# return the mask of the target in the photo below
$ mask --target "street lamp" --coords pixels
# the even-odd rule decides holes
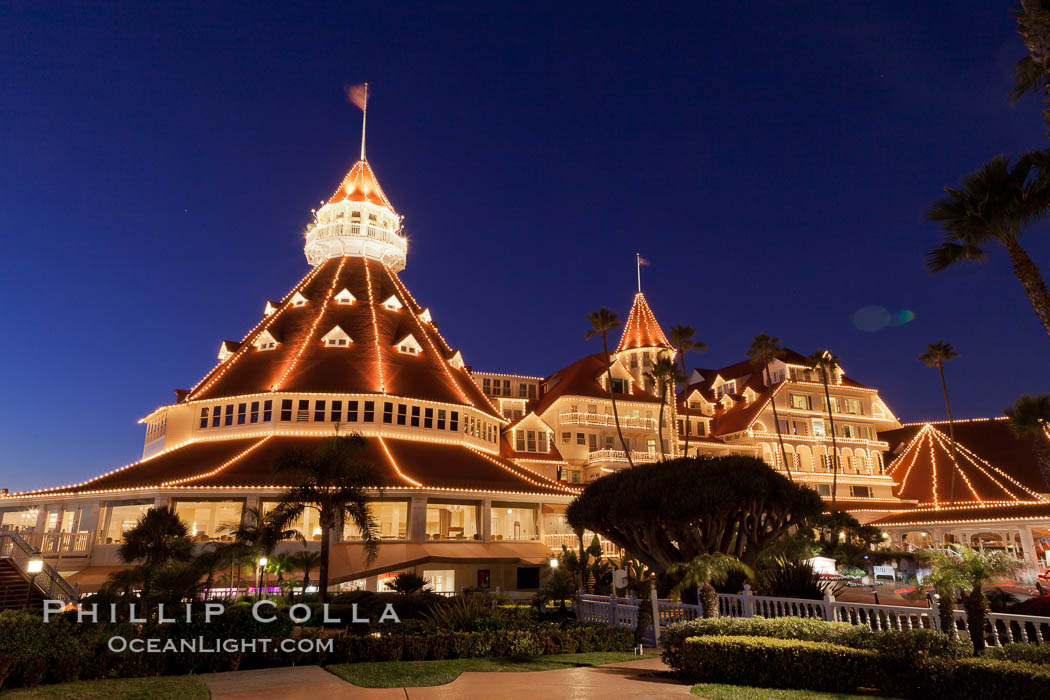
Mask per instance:
[[[35,556],[27,562],[26,571],[30,576],[28,581],[25,607],[29,608],[32,590],[35,584],[35,580],[38,574],[42,572],[44,563],[42,558]]]
[[[559,560],[557,558],[553,557],[549,560],[549,564],[550,568],[554,569],[558,568],[559,564]]]
[[[263,556],[258,558],[257,575],[256,587],[257,589],[257,594],[261,595],[260,580],[262,573],[263,568],[267,565],[268,561],[267,557]]]

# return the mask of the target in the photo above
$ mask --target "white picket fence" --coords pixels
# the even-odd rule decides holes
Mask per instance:
[[[940,618],[936,602],[930,607],[881,605],[838,601],[829,593],[821,600],[784,598],[752,595],[747,585],[742,594],[719,594],[719,614],[724,617],[799,617],[869,626],[875,630],[940,629]],[[985,628],[985,639],[990,646],[999,646],[1013,642],[1040,644],[1050,643],[1050,617],[989,613]],[[589,595],[580,595],[577,606],[577,615],[579,620],[615,625],[635,630],[637,625],[638,601],[634,599]],[[654,645],[659,639],[659,628],[678,622],[702,617],[701,606],[658,600],[656,604],[659,627],[650,626],[644,639]],[[969,634],[965,612],[957,609],[952,612],[956,623],[950,632],[956,638]]]

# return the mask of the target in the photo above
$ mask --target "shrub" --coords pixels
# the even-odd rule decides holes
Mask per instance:
[[[1050,645],[1046,644],[1011,643],[1000,647],[987,648],[983,657],[987,658],[1038,664],[1050,664]]]
[[[681,672],[691,680],[763,687],[802,688],[821,691],[848,692],[866,684],[868,673],[876,667],[876,652],[820,642],[734,636],[689,637],[683,644]]]
[[[1042,698],[1050,695],[1050,669],[1039,665],[984,658],[970,658],[955,660],[934,660],[924,665],[920,672],[913,675],[907,695],[914,698],[942,697],[957,700],[1019,700],[1023,698]]]
[[[762,595],[792,598],[821,600],[827,591],[836,594],[841,590],[842,586],[823,579],[814,570],[811,564],[802,560],[795,560],[782,557],[775,557],[758,574],[756,583]]]

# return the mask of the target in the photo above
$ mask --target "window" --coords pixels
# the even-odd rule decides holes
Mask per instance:
[[[816,490],[820,496],[830,498],[832,494],[831,489],[831,485],[827,484],[816,484]]]
[[[839,427],[839,436],[846,438],[853,438],[857,437],[855,427],[851,425],[847,424],[841,424]]]
[[[561,442],[564,446],[570,444],[572,437],[572,432],[562,432],[561,437]]]
[[[808,429],[808,423],[805,421],[792,421],[792,434],[802,435],[804,436],[809,434]]]
[[[399,300],[397,299],[395,295],[391,295],[388,299],[383,302],[383,307],[391,311],[399,311],[403,306]]]
[[[348,290],[345,288],[336,295],[335,294],[334,300],[336,304],[345,305],[353,304],[356,300]]]
[[[273,403],[272,400],[266,400],[263,404],[263,422],[270,422],[272,418],[272,407]]]
[[[438,409],[437,414],[437,422],[436,426],[438,430],[445,430],[446,424],[446,409]]]
[[[326,402],[323,400],[315,400],[314,407],[314,421],[321,422],[325,422],[325,414]]]
[[[491,386],[491,382],[490,378],[485,377],[483,380],[483,392],[486,394],[491,394],[492,392]]]
[[[779,419],[778,421],[779,429],[782,434],[790,434],[790,421],[786,419]]]
[[[515,432],[515,447],[516,451],[521,452],[525,452],[525,431],[517,429],[513,432]]]
[[[374,412],[375,405],[375,401],[364,401],[363,420],[365,422],[375,422],[375,410]]]
[[[275,338],[267,331],[264,330],[257,338],[255,342],[255,346],[258,351],[266,351],[276,348],[277,342]]]
[[[493,502],[491,509],[491,531],[493,540],[535,540],[540,538],[537,528],[537,517],[536,506],[532,504],[499,503]]]
[[[358,422],[358,409],[359,405],[357,400],[348,402],[347,418],[348,422]]]
[[[449,430],[454,431],[458,431],[459,419],[459,411],[450,411],[449,420]]]
[[[845,411],[846,413],[854,415],[863,415],[862,406],[859,399],[847,398],[843,400]]]
[[[383,423],[389,424],[393,422],[393,402],[384,402],[383,407]]]
[[[304,306],[307,304],[307,300],[300,292],[296,292],[291,301],[291,306],[294,308],[299,308]]]
[[[537,395],[537,387],[533,384],[529,384],[528,399],[535,399]]]
[[[536,442],[536,431],[530,430],[526,431],[527,443],[527,451],[531,452],[535,452],[537,447]]]
[[[424,428],[429,429],[433,427],[433,408],[428,407],[424,409]]]
[[[819,419],[815,419],[812,421],[813,433],[814,436],[822,437],[826,435],[825,428],[823,420]]]
[[[212,410],[212,427],[218,427],[221,423],[221,406],[214,406]]]
[[[254,424],[258,422],[259,416],[259,412],[260,402],[256,401],[251,402],[250,422]]]
[[[209,410],[208,407],[201,407],[199,428],[203,429],[208,427]]]
[[[407,419],[407,405],[403,404],[398,404],[397,419],[397,425],[406,425]]]
[[[539,588],[540,571],[539,567],[518,567],[516,575],[516,589],[521,590],[534,589]]]
[[[867,486],[850,486],[850,496],[856,498],[872,498],[871,487]]]
[[[795,381],[805,381],[810,382],[814,381],[814,374],[812,370],[808,368],[794,367],[789,368],[790,378]]]
[[[598,447],[598,436],[594,434],[588,434],[588,447],[590,451],[597,451]]]
[[[369,502],[369,509],[378,523],[381,539],[406,539],[407,535],[408,507],[408,501],[389,501],[385,500]],[[353,524],[348,522],[343,527],[343,540],[360,540],[360,530]]]
[[[352,341],[348,334],[339,326],[337,325],[322,337],[322,342],[325,347],[340,347],[344,348],[348,347]]]
[[[298,408],[296,418],[296,422],[305,422],[309,421],[310,415],[309,400],[305,399],[298,400]]]
[[[812,410],[812,404],[810,395],[793,394],[789,394],[789,400],[790,406],[793,408],[803,410]]]
[[[280,421],[292,421],[292,411],[293,403],[291,399],[282,399],[282,405],[280,417]]]
[[[478,508],[476,504],[451,501],[432,501],[428,500],[426,510],[426,539],[461,540],[475,540],[479,538],[478,519]]]
[[[546,430],[539,431],[537,436],[538,446],[538,451],[544,453],[548,452],[548,448],[547,444],[548,436]]]
[[[519,390],[518,394],[519,398],[528,398],[528,385],[525,383],[519,383]]]
[[[318,511],[312,508],[306,508],[300,516],[289,524],[285,529],[296,530],[306,541],[321,541],[322,530],[320,526]],[[279,503],[275,501],[263,501],[261,504],[262,512],[264,516],[274,509]]]
[[[246,423],[247,405],[246,403],[241,403],[238,405],[237,422],[238,425],[242,425]]]
[[[411,420],[410,425],[413,427],[419,427],[420,423],[420,406],[412,406],[411,413]]]
[[[696,423],[696,436],[706,436],[707,430],[706,422],[699,420]]]
[[[196,541],[216,540],[227,535],[220,531],[224,526],[231,526],[236,527],[240,525],[243,506],[243,501],[201,501],[175,500],[174,509],[179,518],[188,526],[190,537]]]
[[[331,414],[330,421],[334,423],[339,423],[342,419],[342,400],[333,400],[331,406]]]
[[[612,393],[627,393],[627,385],[626,380],[622,379],[612,378]]]
[[[586,435],[583,433],[576,433],[576,441],[577,445],[586,445]]]
[[[154,500],[143,500],[106,503],[99,518],[98,544],[118,544],[123,542],[123,535],[137,524],[140,517],[154,505]],[[4,514],[3,523],[4,528],[21,529],[25,527],[35,529],[37,520],[38,510],[25,510],[18,512],[9,512]],[[14,519],[8,517],[12,515]]]
[[[830,399],[831,411],[837,413],[841,413],[842,409],[840,399],[837,397],[832,396]],[[827,398],[822,399],[823,410],[828,411],[828,402]]]
[[[226,405],[225,412],[224,426],[229,426],[233,424],[233,413],[234,405],[230,404]]]

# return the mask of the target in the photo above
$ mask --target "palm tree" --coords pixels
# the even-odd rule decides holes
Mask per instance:
[[[283,552],[268,557],[265,571],[276,574],[276,581],[277,587],[283,591],[284,574],[294,569],[295,565],[292,559],[292,554]]]
[[[630,450],[624,438],[618,416],[618,410],[613,389],[613,380],[611,372],[611,363],[608,351],[607,342],[608,332],[620,326],[617,313],[605,307],[601,307],[598,311],[589,313],[586,317],[592,327],[586,332],[585,339],[589,340],[597,334],[602,339],[603,357],[606,369],[608,394],[612,405],[615,426],[629,466],[633,467],[634,465]]]
[[[954,615],[955,604],[958,599],[962,583],[956,570],[952,568],[936,568],[922,578],[921,583],[924,587],[931,588],[938,596],[938,614],[941,631],[947,634],[952,634],[951,630],[956,626]]]
[[[774,421],[782,458],[789,480],[793,480],[783,440],[774,394],[774,388],[769,368],[769,364],[774,360],[783,356],[785,352],[780,344],[780,340],[765,334],[760,334],[754,338],[748,348],[748,354],[751,364],[764,366],[766,384],[769,388],[770,394],[770,405],[772,406]]]
[[[107,580],[103,588],[111,593],[116,593],[129,594],[136,587],[141,585],[144,579],[144,573],[142,565],[129,568],[117,570],[108,575]]]
[[[660,395],[660,403],[658,429],[658,436],[660,447],[661,461],[666,461],[666,452],[663,439],[664,425],[664,409],[667,402],[667,396],[669,391],[673,394],[674,383],[678,376],[678,371],[672,358],[665,352],[656,359],[650,371],[645,372],[644,376],[652,381]]]
[[[1050,126],[1050,83],[1047,78],[1050,73],[1050,3],[1045,0],[1021,0],[1021,8],[1012,11],[1018,22],[1018,29],[1029,55],[1018,61],[1014,68],[1014,82],[1009,95],[1014,104],[1026,93],[1043,93],[1046,107],[1043,112],[1044,121]]]
[[[149,596],[154,571],[159,567],[170,562],[186,562],[192,557],[193,547],[186,524],[176,514],[173,507],[152,507],[142,515],[134,527],[125,534],[123,542],[117,551],[122,561],[129,563],[142,560],[143,596]]]
[[[806,358],[807,365],[812,369],[819,371],[822,379],[825,396],[825,403],[828,414],[832,444],[832,460],[833,478],[831,512],[836,512],[837,492],[837,479],[839,464],[839,459],[833,413],[829,392],[829,383],[831,375],[839,368],[838,357],[833,355],[828,350],[815,352]]]
[[[1013,406],[1005,410],[1005,414],[1009,417],[1012,430],[1019,436],[1030,436],[1034,437],[1033,450],[1039,464],[1041,473],[1046,484],[1050,487],[1050,393],[1037,396],[1022,395]]]
[[[700,554],[689,562],[681,562],[671,565],[666,572],[670,575],[678,575],[682,577],[672,590],[673,595],[679,595],[687,588],[699,588],[699,598],[704,618],[719,617],[717,592],[713,586],[725,584],[731,573],[741,572],[750,577],[754,576],[753,571],[736,557],[722,553]]]
[[[950,493],[950,504],[954,506],[955,496],[956,471],[958,468],[954,426],[944,374],[943,364],[959,356],[951,344],[941,340],[934,344],[927,344],[926,352],[918,356],[917,360],[925,363],[926,367],[936,367],[939,371],[946,408],[949,424],[952,466]]]
[[[318,552],[305,548],[291,554],[291,560],[294,566],[303,570],[303,579],[302,586],[303,596],[305,596],[310,580],[310,571],[314,568],[318,566],[322,555]]]
[[[223,545],[220,550],[222,554],[223,565],[229,565],[230,599],[236,599],[240,585],[242,567],[253,565],[256,559],[254,547],[242,541],[234,541]]]
[[[964,595],[963,604],[967,617],[967,625],[976,653],[981,653],[985,647],[984,633],[988,610],[988,602],[982,590],[983,585],[996,578],[1013,575],[1025,567],[1024,563],[1002,550],[977,551],[969,547],[951,544],[954,555],[932,550],[924,555],[931,562],[934,576],[954,582]]]
[[[198,553],[194,560],[199,570],[203,572],[206,576],[206,580],[204,586],[205,596],[209,595],[213,586],[216,570],[221,566],[225,565],[227,558],[225,551],[220,546],[211,546]]]
[[[1037,267],[1019,241],[1025,226],[1045,216],[1050,202],[1050,179],[1046,175],[1047,153],[1036,153],[1023,156],[1013,167],[1006,156],[998,156],[986,162],[981,168],[964,179],[961,189],[946,187],[947,197],[936,202],[927,210],[926,219],[940,223],[944,236],[944,242],[927,254],[927,265],[931,272],[937,272],[964,261],[983,262],[987,256],[985,247],[991,244],[1003,245],[1008,252],[1014,274],[1021,283],[1046,332],[1050,335],[1050,292]]]
[[[280,502],[271,514],[271,522],[276,529],[283,529],[299,518],[308,508],[318,511],[321,536],[319,575],[319,597],[321,604],[327,601],[328,574],[332,531],[337,528],[341,531],[346,522],[354,524],[359,529],[369,565],[376,559],[381,538],[377,521],[370,510],[368,489],[382,489],[384,482],[383,473],[361,456],[367,444],[363,437],[356,435],[336,436],[325,442],[314,452],[291,448],[278,456],[274,468],[274,478],[290,478],[295,485],[283,494]]]
[[[670,343],[677,352],[680,361],[681,375],[683,384],[688,381],[685,354],[690,351],[706,352],[707,348],[706,344],[701,341],[693,340],[697,330],[690,326],[679,324],[670,329],[669,334]],[[684,457],[688,457],[689,444],[688,440],[691,428],[687,412],[685,423],[685,446]]]

